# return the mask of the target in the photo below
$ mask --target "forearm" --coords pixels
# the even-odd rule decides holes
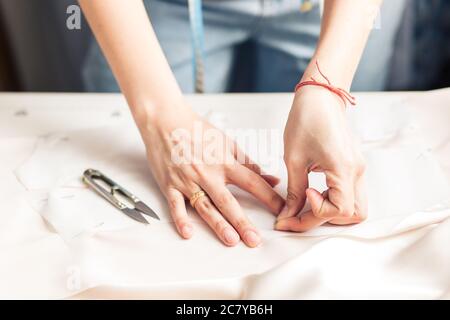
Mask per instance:
[[[347,90],[349,89],[369,35],[372,29],[373,24],[381,4],[382,0],[325,0],[325,3],[320,36],[316,51],[310,64],[306,70],[302,80],[308,79],[312,76],[320,80],[314,61],[318,61],[322,70],[330,79],[334,85]]]
[[[103,0],[99,1],[87,0],[78,0],[84,13],[120,86],[137,121],[150,116],[155,113],[155,109],[161,106],[168,107],[176,104],[182,99],[182,95],[156,37],[144,7],[143,0]]]

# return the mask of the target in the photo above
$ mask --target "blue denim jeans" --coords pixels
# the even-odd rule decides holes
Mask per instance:
[[[314,52],[320,31],[320,9],[318,4],[311,10],[303,13],[299,9],[299,0],[203,0],[203,8],[205,47],[204,63],[205,71],[205,92],[226,92],[229,88],[230,81],[236,60],[239,45],[250,40],[256,49],[251,62],[253,68],[252,87],[257,92],[285,92],[292,91],[305,69]],[[194,91],[191,36],[187,0],[145,0],[146,7],[158,39],[180,86],[186,94]],[[384,90],[396,34],[406,0],[384,1],[377,28],[372,31],[356,75],[352,89],[358,91]],[[86,59],[83,72],[86,89],[90,91],[117,92],[119,88],[97,44],[93,42]]]

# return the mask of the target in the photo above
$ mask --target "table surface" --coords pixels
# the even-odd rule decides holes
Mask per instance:
[[[348,118],[368,163],[368,185],[371,204],[369,220],[361,225],[346,227],[324,226],[316,230],[302,234],[273,231],[274,218],[248,195],[233,189],[245,211],[262,232],[264,244],[256,249],[250,249],[241,244],[234,248],[225,248],[191,211],[196,228],[194,239],[182,241],[176,233],[164,203],[149,173],[140,141],[123,97],[117,94],[0,93],[0,186],[2,209],[0,213],[0,298],[324,298],[450,298],[450,252],[441,243],[450,243],[450,128],[450,90],[432,92],[357,93],[358,107],[348,110]],[[194,109],[223,129],[274,129],[281,136],[292,98],[292,94],[218,94],[186,97]],[[141,194],[156,208],[163,220],[146,227],[124,220],[89,190],[79,185],[73,174],[88,164],[102,166]],[[67,236],[85,217],[105,219],[105,223],[93,227],[83,220],[85,230],[79,234]],[[281,162],[276,172],[283,179],[277,191],[285,195],[286,173]],[[320,184],[320,177],[313,177],[314,183]],[[282,159],[282,150],[278,150],[277,159]]]
[[[122,117],[113,117],[118,111],[125,117],[129,116],[125,99],[120,94],[100,93],[0,93],[0,111],[2,115],[0,122],[0,136],[13,135],[41,134],[41,132],[60,131],[93,127],[99,127],[103,125],[110,125],[122,121]],[[281,110],[284,114],[289,110],[292,100],[292,94],[276,93],[274,94],[221,94],[187,95],[187,100],[196,111],[205,114],[212,111],[221,112],[238,111],[242,108],[258,111],[270,109]],[[377,102],[384,104],[392,104],[400,100],[419,94],[416,92],[386,92],[381,95],[376,93],[357,93],[359,103],[364,105],[371,104],[371,100],[375,97]],[[73,119],[70,123],[63,121],[51,121],[59,118],[60,113],[65,118]],[[50,111],[57,114],[49,119],[46,115]],[[45,117],[45,119],[39,118],[39,114]]]

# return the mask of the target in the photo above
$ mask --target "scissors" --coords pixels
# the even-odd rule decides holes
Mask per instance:
[[[144,224],[150,224],[143,215],[144,214],[158,220],[161,220],[154,211],[143,202],[131,193],[106,176],[98,170],[88,169],[83,173],[83,181],[101,195],[123,213],[133,219]],[[123,197],[126,200],[127,204],[118,199],[116,195]],[[109,190],[100,185],[97,181],[100,181],[109,188]]]

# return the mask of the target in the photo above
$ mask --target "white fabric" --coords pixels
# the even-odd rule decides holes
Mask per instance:
[[[363,151],[368,163],[368,184],[370,200],[370,219],[363,224],[349,227],[325,226],[302,234],[273,231],[274,217],[250,196],[239,190],[232,188],[245,211],[262,233],[264,243],[256,249],[250,249],[241,244],[234,248],[225,247],[195,214],[190,213],[196,227],[193,239],[185,241],[177,235],[164,201],[151,177],[145,160],[143,146],[120,97],[83,95],[56,98],[50,95],[38,102],[19,95],[0,95],[0,105],[8,104],[0,110],[0,187],[2,206],[0,213],[0,297],[51,298],[341,298],[450,298],[450,292],[450,180],[449,145],[450,131],[448,127],[450,90],[405,96],[401,94],[361,94],[359,108],[349,110],[349,119],[356,135],[361,139]],[[222,128],[283,128],[291,95],[226,95],[219,96],[191,97],[193,106]],[[160,215],[162,221],[150,220],[150,226],[144,226],[126,217],[84,185],[80,179],[82,172],[89,166],[101,170],[140,197]],[[283,178],[278,190],[284,195],[286,186],[286,173],[282,166],[280,149],[278,174]],[[323,178],[318,175],[311,177],[313,186],[323,189]],[[18,117],[13,114],[25,105],[29,107],[27,116]],[[86,105],[92,105],[93,100],[96,105],[88,117]]]

